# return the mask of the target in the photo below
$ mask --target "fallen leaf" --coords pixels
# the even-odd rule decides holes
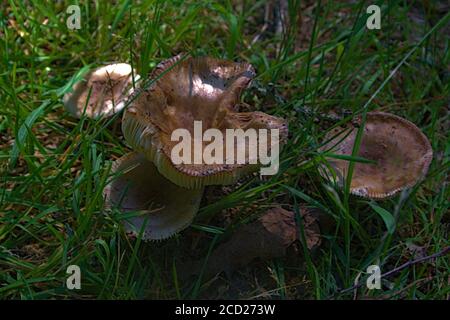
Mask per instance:
[[[253,260],[257,258],[264,260],[282,257],[286,255],[286,250],[294,241],[298,240],[298,229],[296,225],[294,213],[280,208],[273,208],[269,210],[257,220],[249,224],[239,227],[234,233],[229,240],[218,246],[211,254],[207,263],[203,276],[209,278],[221,272],[225,272],[229,274],[236,270],[245,266]],[[307,247],[311,250],[320,244],[320,234],[317,219],[308,209],[302,208],[301,213],[305,230],[305,235],[307,242]],[[203,258],[202,260],[194,262],[184,268],[189,273],[188,276],[194,274],[199,274],[204,262]]]

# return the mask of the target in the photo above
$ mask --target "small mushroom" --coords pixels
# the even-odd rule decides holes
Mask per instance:
[[[238,113],[236,109],[242,90],[246,88],[256,73],[249,63],[238,63],[206,57],[188,57],[183,59],[180,54],[159,64],[151,77],[157,80],[147,89],[136,91],[129,107],[125,110],[122,122],[122,130],[125,138],[135,151],[141,152],[157,167],[159,172],[174,183],[186,188],[199,188],[207,185],[228,184],[234,183],[242,176],[255,170],[259,167],[247,153],[245,163],[235,164],[220,163],[205,164],[186,163],[176,164],[171,159],[172,148],[178,143],[170,140],[172,132],[179,128],[187,129],[194,137],[194,121],[201,121],[203,133],[209,128],[217,129],[225,135],[226,129],[278,129],[282,143],[287,136],[287,125],[286,120],[259,112]],[[236,144],[235,151],[246,146]],[[202,142],[204,148],[209,143]],[[271,151],[270,142],[267,150]]]
[[[92,118],[96,118],[101,116],[108,117],[120,111],[124,108],[126,100],[133,91],[133,80],[132,69],[130,65],[125,63],[117,63],[98,68],[90,72],[80,81],[73,85],[71,92],[65,94],[63,98],[63,102],[66,109],[75,117],[80,118],[85,112],[85,115]],[[134,81],[138,80],[139,76],[135,74]]]
[[[350,189],[352,194],[369,198],[386,198],[392,196],[406,188],[412,187],[426,175],[432,158],[432,148],[426,136],[411,122],[396,115],[380,112],[368,112],[358,156],[376,162],[374,163],[355,163]],[[354,125],[350,125],[345,129],[336,129],[328,133],[324,140],[331,140],[322,147],[320,151],[350,156],[354,145],[357,129]],[[329,166],[335,170],[331,173],[328,167],[323,167],[320,171],[323,176],[329,178],[335,173],[338,183],[342,184],[343,179],[347,176],[349,161],[341,159],[329,158]]]
[[[167,238],[187,227],[191,222],[198,210],[202,195],[204,189],[194,189],[188,190],[174,184],[159,174],[155,166],[141,154],[133,152],[120,158],[113,163],[112,172],[118,174],[107,186],[104,190],[106,206],[110,208],[116,207],[125,212],[137,212],[141,214],[128,219],[125,224],[126,230],[137,236],[143,227],[142,239],[147,240],[159,240]]]

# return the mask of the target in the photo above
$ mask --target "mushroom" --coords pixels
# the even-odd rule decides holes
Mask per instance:
[[[166,238],[187,227],[194,217],[198,209],[204,186],[214,184],[228,184],[234,182],[245,174],[257,169],[262,163],[254,162],[250,151],[246,152],[243,163],[235,164],[202,163],[192,164],[186,163],[176,164],[172,161],[171,152],[176,143],[171,140],[172,133],[179,128],[195,135],[195,122],[201,122],[204,130],[217,128],[216,132],[222,133],[229,129],[256,129],[277,129],[283,142],[287,135],[287,123],[282,119],[259,112],[238,113],[236,109],[239,102],[241,91],[247,86],[254,75],[253,67],[246,63],[236,63],[207,57],[203,58],[189,57],[185,59],[178,55],[159,64],[150,77],[155,81],[146,89],[137,89],[129,98],[129,107],[125,110],[122,122],[122,130],[125,138],[135,152],[116,161],[113,168],[113,172],[126,171],[108,184],[104,191],[107,206],[111,208],[115,206],[124,211],[142,211],[143,215],[129,219],[126,225],[127,230],[137,233],[147,220],[143,238],[153,240]],[[234,146],[233,151],[245,147],[256,147],[245,139]],[[264,151],[272,152],[274,146],[279,146],[270,136]],[[156,203],[158,210],[152,209]]]
[[[355,163],[350,189],[352,194],[368,198],[385,198],[390,197],[403,190],[412,187],[426,175],[432,158],[432,148],[426,136],[411,122],[398,116],[382,112],[368,112],[358,156],[376,162],[374,163]],[[330,152],[339,155],[351,156],[357,132],[355,125],[350,125],[344,129],[334,129],[327,134],[325,140],[329,141],[319,151]],[[349,162],[343,159],[330,158],[329,162],[330,166],[321,168],[320,172],[324,177],[329,178],[335,173],[338,183],[342,185],[342,181],[347,175]]]
[[[185,128],[194,136],[195,121],[201,121],[203,132],[211,128],[216,129],[226,136],[226,129],[278,129],[282,143],[287,138],[287,123],[283,119],[260,112],[236,112],[242,90],[246,88],[256,73],[249,63],[238,63],[206,57],[184,57],[178,55],[159,64],[151,76],[157,80],[147,89],[136,90],[129,107],[125,110],[122,121],[122,130],[126,140],[134,150],[144,154],[157,168],[162,175],[176,184],[186,188],[199,188],[207,185],[230,184],[234,183],[243,176],[257,169],[261,164],[255,164],[250,154],[247,154],[244,163],[230,164],[224,159],[223,163],[173,163],[171,153],[177,142],[171,140],[171,135],[177,128]],[[234,153],[244,147],[249,147],[249,142],[244,145],[234,145]],[[270,152],[274,146],[271,141],[267,148]],[[202,142],[202,151],[208,143]]]
[[[126,100],[133,91],[133,80],[132,69],[130,65],[125,63],[118,63],[101,67],[91,71],[80,81],[74,84],[71,92],[66,93],[63,98],[63,102],[66,109],[75,117],[80,118],[85,113],[87,117],[96,118],[101,116],[106,117],[111,116],[124,108]],[[139,80],[139,75],[135,75],[134,81]]]
[[[202,195],[204,189],[185,189],[174,184],[159,174],[155,166],[141,154],[132,152],[118,159],[113,163],[112,170],[117,176],[104,190],[104,197],[109,208],[118,207],[124,212],[136,212],[140,214],[129,219],[125,224],[126,230],[137,236],[143,227],[142,239],[147,240],[159,240],[168,238],[186,227],[190,224],[198,210]]]

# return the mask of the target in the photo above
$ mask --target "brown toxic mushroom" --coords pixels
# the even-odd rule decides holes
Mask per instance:
[[[78,82],[72,87],[72,91],[64,95],[63,102],[66,109],[75,117],[80,118],[84,114],[88,117],[94,118],[111,116],[124,108],[126,100],[133,91],[133,80],[132,69],[130,65],[125,63],[117,63],[98,68],[88,73],[82,80]],[[139,76],[135,74],[134,81],[138,80]]]
[[[125,224],[126,230],[136,236],[143,229],[142,239],[147,240],[159,240],[167,238],[187,227],[192,221],[198,210],[203,191],[202,189],[195,189],[187,190],[172,183],[159,174],[155,166],[142,155],[132,152],[115,161],[112,168],[113,173],[119,174],[104,190],[104,195],[106,203],[109,208],[117,208],[124,212],[137,213],[140,214],[127,220]]]
[[[412,187],[426,175],[432,158],[432,148],[427,138],[413,123],[398,116],[381,112],[368,112],[358,156],[375,162],[367,163],[355,162],[350,189],[352,194],[369,198],[384,198],[392,196],[406,188]],[[326,137],[325,141],[331,140],[321,148],[321,152],[328,152],[339,155],[351,156],[356,137],[357,129],[354,125],[349,125],[345,130],[339,129],[332,130]],[[335,170],[330,171],[328,167],[320,173],[330,179],[335,172],[337,181],[342,185],[342,181],[347,177],[349,162],[343,159],[328,158],[330,167]]]
[[[148,89],[135,91],[135,98],[124,113],[122,124],[122,130],[125,138],[135,151],[143,153],[157,168],[160,173],[176,184],[186,188],[199,188],[206,185],[229,184],[235,183],[240,177],[257,169],[260,164],[253,163],[251,157],[248,153],[244,163],[204,163],[174,163],[170,153],[178,142],[171,140],[171,135],[177,128],[185,128],[195,137],[195,120],[202,123],[202,132],[212,128],[221,132],[225,138],[227,129],[278,129],[281,142],[287,137],[287,125],[284,120],[261,112],[237,113],[237,108],[242,90],[246,88],[256,72],[249,63],[238,63],[206,57],[183,57],[179,55],[159,64],[151,76],[155,81]],[[250,146],[235,144],[235,154],[238,149]],[[202,141],[202,150],[210,143]],[[268,150],[270,154],[273,145],[269,144]],[[192,157],[196,157],[192,148]]]

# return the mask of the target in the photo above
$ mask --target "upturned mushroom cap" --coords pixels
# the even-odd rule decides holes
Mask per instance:
[[[85,114],[89,117],[94,118],[102,116],[107,117],[111,116],[115,113],[121,111],[125,105],[125,101],[133,91],[132,80],[133,82],[131,65],[124,63],[119,63],[101,67],[89,72],[82,80],[73,85],[71,92],[65,94],[63,98],[63,102],[66,109],[75,117],[80,118],[86,108]],[[135,74],[135,82],[140,77]]]
[[[426,136],[411,122],[393,114],[378,112],[368,113],[358,156],[377,162],[375,163],[355,163],[350,189],[352,194],[369,198],[384,198],[392,196],[406,188],[412,187],[426,175],[432,158],[432,148]],[[351,155],[355,141],[357,129],[351,124],[346,130],[336,129],[328,133],[325,141],[337,136],[322,147],[320,151],[327,151],[340,155]],[[342,184],[342,180],[347,176],[349,162],[345,160],[329,158],[329,163],[336,173],[337,181]],[[331,172],[326,169],[321,170],[321,174],[328,177],[332,176]]]
[[[198,210],[202,195],[204,189],[195,189],[187,190],[172,183],[159,174],[155,166],[142,155],[132,152],[113,162],[112,172],[120,174],[112,182],[108,184],[104,191],[105,203],[108,208],[116,207],[125,212],[139,212],[143,214],[128,219],[124,226],[130,233],[137,235],[145,223],[143,234],[143,240],[159,240],[167,238],[184,229],[191,223]]]
[[[138,90],[133,94],[134,98],[129,108],[125,110],[122,123],[122,130],[125,138],[133,149],[142,153],[155,164],[160,173],[176,184],[188,188],[198,188],[205,185],[228,184],[235,183],[240,177],[257,169],[260,165],[252,164],[247,154],[244,164],[210,164],[174,164],[171,158],[171,149],[179,142],[170,140],[173,130],[180,128],[187,129],[194,136],[193,130],[194,121],[201,121],[203,132],[211,128],[219,129],[225,138],[226,129],[279,129],[280,140],[282,143],[287,136],[287,125],[286,120],[259,112],[238,113],[235,109],[239,101],[242,90],[246,88],[256,72],[249,63],[238,63],[206,57],[188,57],[183,60],[180,54],[159,64],[150,77],[156,80],[151,87],[145,90]],[[235,150],[246,147],[240,144]],[[203,143],[203,148],[211,142]],[[268,151],[272,150],[269,143]]]

